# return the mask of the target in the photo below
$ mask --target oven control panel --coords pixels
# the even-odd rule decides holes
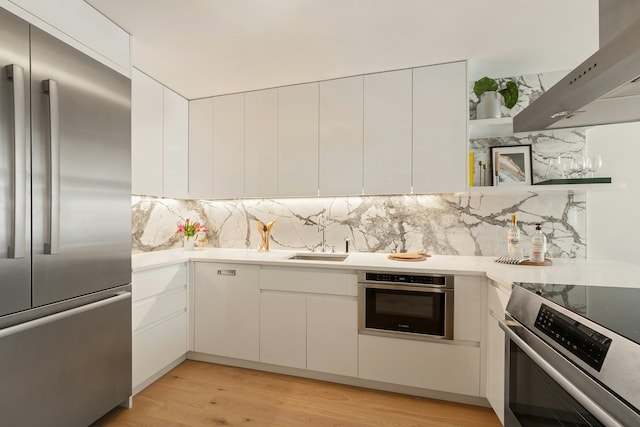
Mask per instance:
[[[396,273],[374,272],[365,272],[362,276],[360,282],[375,283],[382,282],[386,283],[403,284],[422,285],[451,288],[453,287],[453,276],[447,275],[428,275],[412,274]]]
[[[541,331],[546,335],[596,370],[600,371],[605,358],[612,341],[611,338],[599,333],[542,303],[535,322],[535,327]]]

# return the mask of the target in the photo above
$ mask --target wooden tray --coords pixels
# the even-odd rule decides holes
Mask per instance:
[[[522,262],[519,264],[518,265],[538,266],[547,266],[552,265],[552,260],[550,259],[546,259],[542,262],[537,262],[526,260]]]
[[[431,255],[424,253],[392,253],[394,254],[389,254],[387,258],[392,260],[399,261],[423,261]]]

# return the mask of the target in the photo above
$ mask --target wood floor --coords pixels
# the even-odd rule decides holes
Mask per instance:
[[[112,426],[152,426],[156,427],[173,426],[284,426],[288,427],[345,426],[371,427],[376,426],[393,427],[452,426],[497,427],[501,425],[495,415],[490,409],[366,389],[283,375],[193,361],[186,361],[134,397],[133,409],[117,408],[95,423],[93,427]]]

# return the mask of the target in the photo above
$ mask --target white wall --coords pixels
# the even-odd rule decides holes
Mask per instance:
[[[623,190],[591,192],[587,196],[587,257],[592,259],[601,258],[612,259],[631,263],[640,264],[638,245],[640,238],[638,216],[640,209],[640,122],[593,127],[587,130],[587,148],[589,155],[601,154],[603,161],[603,167],[595,176],[611,176],[614,183],[627,183],[627,188]]]
[[[131,61],[130,56],[130,35],[82,0],[0,0],[0,6],[104,64],[125,75],[130,76]]]

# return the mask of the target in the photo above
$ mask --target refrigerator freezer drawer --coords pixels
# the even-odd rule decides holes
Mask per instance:
[[[0,330],[0,376],[2,383],[0,390],[0,410],[3,425],[24,426],[87,426],[113,408],[127,399],[131,394],[131,294],[127,292],[97,302]]]

